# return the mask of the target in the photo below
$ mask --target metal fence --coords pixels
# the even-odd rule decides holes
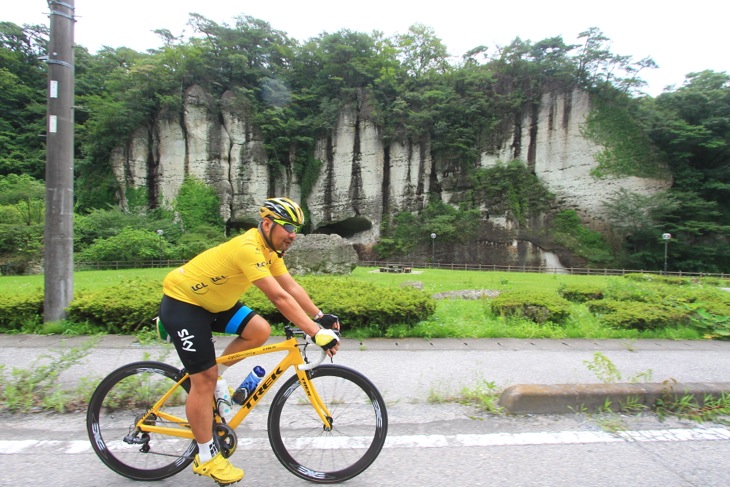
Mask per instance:
[[[564,267],[531,266],[517,265],[475,264],[415,262],[367,261],[359,261],[358,266],[379,268],[394,267],[417,269],[437,269],[481,271],[524,272],[581,275],[614,275],[619,276],[638,273],[680,277],[716,277],[722,279],[730,279],[730,274],[722,273],[685,272],[681,271],[673,272],[666,272],[659,270],[633,269],[607,269]]]
[[[117,261],[95,262],[74,262],[74,271],[97,270],[113,270],[143,268],[162,268],[177,267],[182,265],[188,261],[185,260],[148,260],[144,261]]]
[[[716,277],[722,279],[730,279],[730,273],[676,272],[666,272],[659,270],[633,269],[606,269],[567,267],[556,267],[513,265],[479,264],[437,263],[421,261],[400,261],[396,262],[388,261],[359,261],[357,266],[379,268],[383,267],[418,269],[439,269],[477,271],[492,271],[542,273],[579,275],[595,275],[618,276],[637,273],[650,274],[678,277]],[[149,260],[147,261],[120,261],[98,262],[75,262],[74,266],[76,271],[91,270],[105,270],[143,268],[163,268],[176,267],[184,264],[187,260]]]

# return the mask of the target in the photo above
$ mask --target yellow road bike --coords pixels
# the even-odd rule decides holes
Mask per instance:
[[[385,402],[374,384],[358,371],[337,364],[321,364],[327,355],[298,328],[286,327],[286,338],[280,342],[217,358],[218,364],[281,351],[287,353],[248,397],[228,423],[218,415],[213,398],[210,405],[215,410],[213,430],[220,449],[226,457],[232,455],[238,444],[236,430],[265,395],[274,389],[274,385],[291,367],[294,372],[277,391],[269,407],[267,425],[269,444],[281,464],[295,476],[317,483],[334,483],[353,478],[368,468],[380,453],[387,435],[388,419]],[[120,367],[102,380],[91,397],[86,417],[87,429],[93,449],[104,464],[120,475],[137,480],[160,480],[176,474],[189,466],[197,452],[197,446],[185,416],[185,403],[190,386],[189,376],[185,370],[158,361],[140,361]]]

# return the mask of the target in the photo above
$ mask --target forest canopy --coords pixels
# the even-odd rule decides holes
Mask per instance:
[[[162,112],[179,113],[186,88],[197,84],[216,96],[231,91],[262,132],[272,174],[286,166],[299,175],[305,195],[320,167],[313,157],[314,141],[331,130],[342,107],[369,99],[372,120],[380,126],[385,140],[429,138],[433,159],[471,178],[479,178],[475,168],[479,153],[493,143],[486,134],[497,132],[504,120],[538,101],[546,90],[579,88],[592,94],[599,108],[589,135],[618,148],[599,162],[600,173],[616,175],[643,175],[662,167],[669,169],[674,186],[657,201],[642,201],[631,195],[606,203],[606,213],[611,225],[612,256],[601,264],[661,268],[661,233],[669,232],[676,236],[671,248],[674,270],[717,272],[730,269],[727,253],[730,219],[730,169],[728,147],[730,140],[730,79],[727,74],[708,71],[687,74],[685,84],[653,98],[642,93],[641,71],[655,67],[654,61],[610,52],[610,40],[595,26],[583,31],[574,45],[557,36],[535,42],[518,38],[505,46],[475,47],[454,63],[434,29],[417,23],[404,34],[386,37],[380,32],[365,33],[342,30],[298,42],[265,21],[248,16],[237,16],[232,25],[217,23],[193,13],[188,21],[195,31],[190,38],[178,38],[161,28],[160,47],[142,53],[126,48],[105,48],[94,54],[82,46],[75,46],[76,83],[75,142],[76,208],[80,221],[118,207],[116,184],[110,166],[110,153],[136,129],[150,124]],[[0,22],[0,185],[28,184],[27,177],[42,184],[45,160],[44,134],[45,124],[47,27]],[[0,264],[32,258],[42,242],[41,222],[29,215],[43,198],[32,196],[25,201],[6,201],[0,208]],[[147,252],[154,254],[180,247],[184,234],[196,228],[173,230],[169,211],[143,195],[131,210],[149,221],[149,230],[165,224],[164,242]],[[213,216],[195,216],[203,235],[221,223]],[[409,218],[394,218],[389,239],[399,234],[396,223]],[[79,253],[94,242],[78,242]],[[189,183],[196,193],[201,191],[194,181]]]

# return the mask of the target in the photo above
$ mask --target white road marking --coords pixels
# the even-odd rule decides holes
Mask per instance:
[[[385,448],[429,448],[542,445],[551,444],[578,444],[624,442],[673,442],[730,440],[730,428],[697,428],[608,432],[602,431],[576,431],[476,434],[434,435],[406,435],[390,436],[386,439]],[[91,451],[91,443],[87,440],[71,440],[67,441],[51,440],[0,440],[0,454],[10,455],[30,451],[34,454],[52,453],[83,454]],[[270,449],[268,438],[239,438],[237,449],[252,450]],[[336,441],[332,448],[343,448],[342,441]],[[120,442],[111,449],[126,447]],[[366,438],[357,438],[359,444]]]

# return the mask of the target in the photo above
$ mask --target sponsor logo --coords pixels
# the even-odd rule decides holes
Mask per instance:
[[[221,285],[225,284],[228,280],[229,279],[225,276],[219,276],[215,277],[212,277],[211,280],[212,284],[217,285]]]
[[[260,262],[255,264],[258,270],[262,270],[267,267],[265,266],[267,265],[266,262]]]
[[[194,352],[197,350],[193,346],[193,341],[194,335],[190,335],[186,328],[178,332],[178,336],[182,341],[182,348],[187,351]]]
[[[196,284],[191,286],[192,293],[193,292],[197,294],[206,294],[208,291],[208,285],[202,282]]]

